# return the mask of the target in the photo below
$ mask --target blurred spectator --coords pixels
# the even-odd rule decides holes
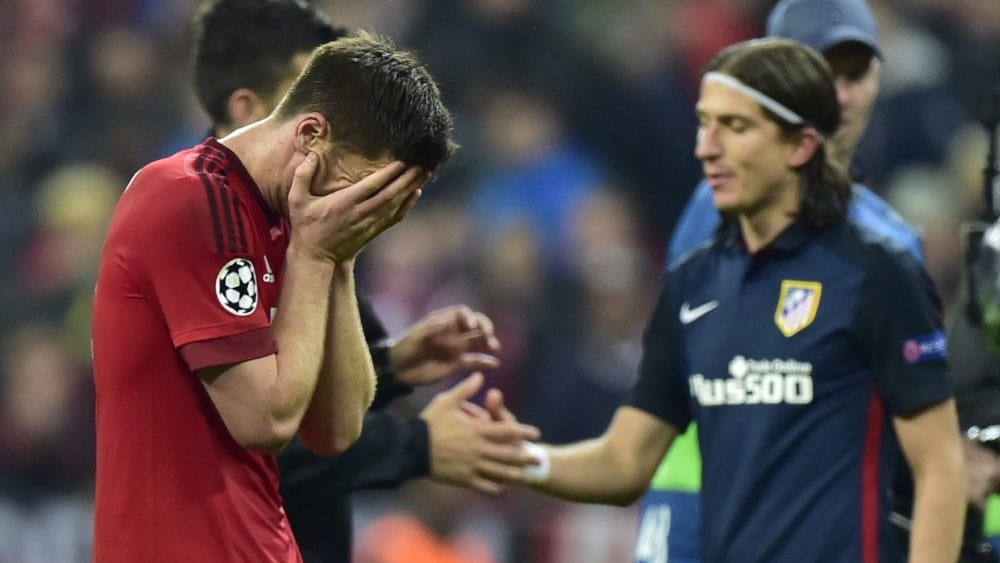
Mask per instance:
[[[571,219],[583,200],[605,179],[601,165],[592,155],[570,136],[556,107],[542,95],[518,88],[498,88],[484,105],[482,119],[484,127],[489,161],[481,179],[473,184],[470,205],[471,218],[477,226],[476,235],[482,245],[489,246],[512,230],[523,228],[532,231],[539,237],[545,266],[552,274],[561,274],[568,249]]]
[[[570,505],[562,502],[537,531],[540,547],[531,561],[561,563],[602,563],[627,561],[635,538],[638,515],[635,507],[624,508],[599,505]]]
[[[982,102],[983,97],[1000,83],[1000,3],[977,0],[906,0],[902,9],[920,19],[943,42],[946,49],[952,54],[953,60],[947,70],[950,80],[950,87],[966,108],[973,109]]]
[[[655,295],[656,270],[651,259],[642,252],[641,233],[633,207],[620,191],[604,190],[591,193],[576,210],[571,227],[572,244],[568,252],[572,284],[556,297],[563,312],[557,322],[549,322],[545,348],[541,353],[537,369],[526,374],[524,406],[519,409],[522,420],[540,427],[546,442],[557,444],[573,442],[598,435],[605,429],[634,381],[641,352],[640,342]]]
[[[86,371],[73,361],[54,327],[42,322],[32,322],[17,326],[7,333],[4,339],[0,396],[3,405],[1,433],[4,454],[0,459],[0,492],[4,497],[30,505],[50,495],[80,492],[89,482],[89,468],[93,461],[92,423],[90,423],[91,395]]]
[[[136,169],[157,154],[157,150],[172,131],[178,111],[178,101],[186,98],[179,93],[187,88],[187,81],[178,79],[176,64],[168,58],[170,43],[154,42],[154,37],[139,28],[124,25],[108,26],[88,37],[82,49],[81,80],[86,87],[76,100],[70,114],[64,151],[77,157],[98,160],[110,166],[119,174],[129,178]]]
[[[93,393],[86,369],[73,361],[54,327],[43,321],[30,321],[13,328],[4,334],[0,370],[0,541],[0,560],[28,563],[54,561],[88,561],[92,531],[91,479],[94,457]]]
[[[391,334],[399,334],[429,311],[439,309],[457,302],[474,302],[465,269],[464,256],[466,251],[465,242],[469,236],[466,216],[448,204],[418,205],[404,221],[372,242],[362,254],[359,275],[370,299]],[[431,192],[437,187],[431,184],[426,189]]]
[[[356,537],[354,563],[496,563],[507,560],[504,556],[505,537],[497,537],[495,523],[479,520],[485,513],[473,492],[446,486],[426,480],[408,483],[401,491],[404,503],[401,509],[390,511],[363,526]]]
[[[41,179],[34,194],[35,227],[15,269],[18,275],[17,302],[8,304],[7,311],[29,309],[52,318],[63,319],[74,309],[73,303],[83,300],[78,307],[85,309],[84,317],[77,320],[72,344],[77,358],[89,362],[89,312],[98,261],[108,222],[124,181],[108,167],[93,163],[67,163]]]
[[[887,186],[887,200],[905,220],[919,229],[922,235],[928,272],[934,281],[945,308],[949,312],[959,296],[962,255],[959,232],[963,220],[971,211],[963,207],[961,195],[955,183],[941,170],[924,166],[912,166],[901,170],[891,178]]]
[[[884,60],[880,92],[870,123],[857,151],[864,182],[876,191],[885,194],[886,184],[893,172],[901,167],[913,164],[941,165],[947,153],[949,140],[962,125],[970,120],[970,112],[959,103],[948,71],[953,65],[953,57],[937,37],[933,36],[924,25],[910,14],[902,12],[897,4],[879,0],[871,3],[877,19]]]

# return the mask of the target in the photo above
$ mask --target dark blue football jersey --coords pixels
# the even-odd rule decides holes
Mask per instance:
[[[655,415],[683,430],[692,419],[698,421],[703,462],[702,496],[703,556],[705,562],[814,562],[903,561],[902,547],[890,535],[891,483],[898,464],[904,463],[890,417],[912,413],[950,398],[952,393],[946,371],[946,342],[940,317],[940,304],[930,279],[912,257],[850,221],[821,230],[796,222],[765,249],[750,255],[735,228],[721,229],[714,241],[671,266],[644,342],[644,356],[629,404]]]

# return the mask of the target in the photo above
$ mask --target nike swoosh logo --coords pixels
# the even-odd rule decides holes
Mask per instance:
[[[688,324],[696,320],[715,309],[719,306],[719,301],[713,300],[693,308],[691,308],[688,302],[683,303],[679,313],[679,317],[682,324]]]

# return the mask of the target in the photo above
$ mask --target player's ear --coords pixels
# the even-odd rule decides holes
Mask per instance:
[[[321,113],[312,112],[299,117],[296,124],[294,140],[296,151],[305,154],[312,152],[320,154],[326,154],[330,141],[330,130],[329,123]]]
[[[797,168],[810,161],[816,153],[821,148],[822,142],[821,136],[815,128],[806,126],[796,136],[794,140],[792,150],[788,155],[787,164],[790,168]]]
[[[246,88],[237,88],[229,97],[227,101],[227,112],[234,130],[258,121],[269,115],[269,108],[262,98],[253,90]]]

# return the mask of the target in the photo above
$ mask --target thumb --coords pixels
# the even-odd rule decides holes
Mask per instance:
[[[301,163],[295,169],[291,186],[289,192],[289,200],[296,200],[305,199],[312,195],[311,188],[312,182],[318,167],[318,163],[319,159],[317,154],[313,152],[309,152]]]
[[[494,421],[510,421],[515,419],[512,414],[505,406],[502,392],[499,389],[491,388],[487,393],[485,400],[486,409]]]
[[[448,399],[458,404],[466,402],[481,389],[484,382],[484,378],[481,372],[476,372],[444,393]]]

